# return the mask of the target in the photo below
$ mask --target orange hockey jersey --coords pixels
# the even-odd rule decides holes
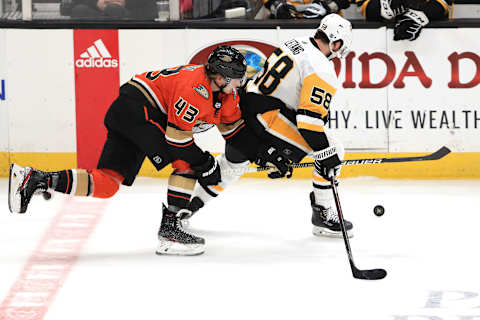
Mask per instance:
[[[233,123],[241,118],[241,112],[239,106],[239,97],[235,94],[224,94],[220,93],[218,96],[219,101],[214,104],[213,95],[210,86],[210,81],[207,76],[204,65],[186,65],[157,71],[147,72],[133,76],[129,83],[135,85],[147,98],[152,105],[160,110],[168,116],[168,125],[180,130],[187,131],[192,131],[197,122],[201,123],[205,122],[217,125],[220,123]]]

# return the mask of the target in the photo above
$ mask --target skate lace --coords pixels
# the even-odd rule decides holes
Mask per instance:
[[[329,207],[329,208],[324,209],[324,213],[327,219],[327,221],[331,221],[336,223],[340,223],[339,218],[337,214],[332,208],[333,207]]]
[[[183,226],[181,220],[178,218],[176,218],[176,222],[175,225],[177,230],[182,234],[189,237],[195,238],[197,237],[192,234],[191,234],[183,229]]]

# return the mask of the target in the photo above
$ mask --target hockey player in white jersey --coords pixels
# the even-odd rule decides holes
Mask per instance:
[[[322,20],[313,37],[301,37],[286,41],[272,53],[265,63],[264,68],[248,84],[240,100],[242,116],[247,126],[255,133],[265,146],[262,153],[258,155],[257,165],[271,164],[279,170],[269,173],[270,178],[291,177],[292,171],[288,166],[289,162],[298,162],[308,154],[316,160],[312,179],[314,188],[310,195],[312,210],[313,235],[341,237],[341,231],[337,213],[333,203],[333,199],[329,177],[338,176],[344,153],[343,146],[330,135],[324,125],[328,122],[330,105],[339,85],[331,58],[343,58],[348,54],[352,41],[352,28],[350,22],[336,14],[329,14]],[[217,196],[226,186],[239,178],[241,174],[234,174],[231,169],[245,168],[249,163],[246,156],[250,150],[239,150],[229,146],[227,139],[226,152],[217,158],[222,171],[222,182],[216,186],[197,186],[186,217],[197,211],[208,201]],[[345,220],[346,229],[351,237],[352,224]],[[249,147],[256,142],[252,141]]]

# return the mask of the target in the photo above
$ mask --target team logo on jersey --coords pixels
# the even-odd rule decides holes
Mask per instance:
[[[198,93],[204,98],[208,100],[209,98],[209,94],[208,89],[203,86],[204,85],[200,85],[197,87],[193,87],[194,90]]]
[[[80,54],[80,58],[75,61],[76,67],[83,68],[118,68],[118,60],[113,58],[110,53],[101,39],[98,39],[82,53]]]

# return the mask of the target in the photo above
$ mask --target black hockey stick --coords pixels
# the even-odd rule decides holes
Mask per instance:
[[[342,233],[352,272],[354,278],[358,279],[371,280],[377,280],[385,278],[387,274],[386,270],[382,269],[378,269],[360,270],[355,266],[351,250],[347,233],[345,227],[344,220],[336,185],[335,184],[335,177],[331,177],[331,184],[339,219]]]
[[[346,160],[342,161],[342,165],[369,165],[385,163],[406,162],[421,161],[425,161],[438,160],[442,158],[452,151],[448,148],[444,146],[435,152],[427,155],[422,156],[408,157],[384,158],[369,158]],[[239,173],[245,173],[267,171],[274,168],[267,166],[260,166],[258,167],[253,167],[237,169],[230,169],[233,171],[239,171]],[[315,162],[307,162],[305,163],[294,163],[290,165],[293,168],[300,168],[313,167]]]
[[[452,151],[448,148],[444,146],[435,152],[427,155],[422,156],[410,157],[385,158],[360,159],[353,160],[346,160],[342,161],[342,165],[350,165],[373,164],[387,163],[402,162],[424,161],[437,160],[442,158]]]

